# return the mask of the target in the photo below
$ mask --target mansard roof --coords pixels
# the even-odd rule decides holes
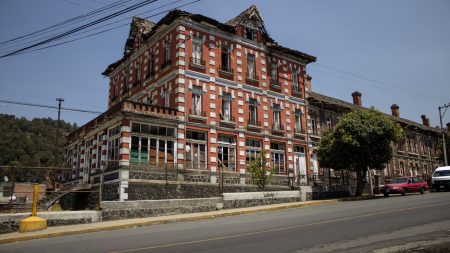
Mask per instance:
[[[369,109],[364,107],[360,107],[351,103],[335,98],[314,92],[309,92],[309,98],[310,104],[314,103],[326,105],[331,110],[342,111],[342,109],[348,111],[362,109]],[[423,131],[432,132],[435,134],[439,134],[440,130],[432,127],[426,126],[422,124],[406,119],[393,116],[389,114],[384,114],[391,119],[408,128],[413,129],[418,129]]]
[[[171,11],[162,18],[159,22],[155,24],[145,19],[134,17],[130,27],[130,32],[125,47],[124,53],[122,58],[114,63],[110,64],[102,74],[106,76],[128,58],[130,54],[130,49],[138,35],[142,37],[144,42],[151,38],[161,26],[168,25],[179,18],[187,19],[211,25],[222,31],[232,34],[236,34],[236,28],[240,25],[248,26],[261,31],[263,36],[263,43],[267,48],[279,51],[302,59],[307,63],[315,62],[317,58],[302,52],[284,47],[280,45],[273,39],[269,35],[265,27],[263,19],[256,5],[253,5],[234,18],[224,23],[218,21],[200,14],[193,14],[185,11],[177,10]]]

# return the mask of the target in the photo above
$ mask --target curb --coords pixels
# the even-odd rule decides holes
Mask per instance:
[[[308,202],[302,202],[294,204],[274,206],[270,206],[253,209],[249,208],[235,209],[216,211],[209,213],[198,213],[190,214],[190,217],[183,217],[165,216],[164,218],[160,217],[152,217],[160,219],[144,221],[131,221],[125,224],[114,224],[112,225],[94,228],[74,229],[70,230],[70,228],[66,231],[58,231],[32,235],[20,234],[16,237],[4,238],[0,238],[0,245],[3,244],[39,239],[59,237],[63,236],[80,234],[96,232],[109,231],[155,225],[179,222],[193,221],[211,219],[257,213],[297,208],[330,204],[335,204],[339,202],[336,198],[331,200]],[[100,224],[98,223],[90,223],[93,224]]]

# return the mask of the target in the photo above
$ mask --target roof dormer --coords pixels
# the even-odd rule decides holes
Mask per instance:
[[[256,5],[252,5],[252,6],[245,10],[233,19],[229,20],[226,24],[232,26],[236,28],[237,34],[247,39],[256,41],[260,41],[263,36],[267,34],[263,19]]]

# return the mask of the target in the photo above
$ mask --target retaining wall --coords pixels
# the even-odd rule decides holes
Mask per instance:
[[[75,224],[84,224],[98,222],[100,221],[100,212],[96,211],[59,211],[57,212],[38,212],[38,216],[47,220],[48,227],[49,226],[74,225]],[[31,213],[15,213],[13,214],[0,214],[0,233],[8,233],[18,231],[20,220],[30,217]]]
[[[112,220],[149,217],[179,214],[220,210],[223,206],[222,202],[222,198],[218,197],[216,198],[186,199],[151,200],[125,201],[105,201],[101,202],[102,216],[102,220]]]

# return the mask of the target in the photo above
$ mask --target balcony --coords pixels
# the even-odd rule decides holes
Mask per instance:
[[[168,60],[161,65],[161,69],[163,69],[171,65],[171,60]]]
[[[145,77],[147,79],[153,79],[156,73],[154,70],[152,70],[148,72],[147,73]]]
[[[272,124],[272,134],[284,134],[285,131],[284,126],[283,124]]]
[[[197,58],[191,57],[190,60],[189,64],[190,68],[192,68],[200,70],[205,70],[206,68],[205,61],[199,58]]]
[[[281,91],[281,87],[278,79],[275,79],[271,77],[270,86],[270,88],[278,91]]]
[[[221,77],[230,78],[232,79],[234,76],[233,69],[232,69],[228,66],[219,66],[218,71],[219,69],[219,74]]]
[[[206,122],[207,117],[206,116],[206,112],[198,110],[192,109],[190,109],[189,113],[189,117],[191,120],[198,121]]]
[[[236,123],[235,121],[235,117],[233,116],[223,117],[221,114],[221,118],[219,123],[221,127],[235,128]]]
[[[252,85],[259,86],[259,78],[256,74],[250,75],[247,73],[246,80],[247,83]]]
[[[294,136],[295,138],[304,139],[306,138],[306,132],[304,128],[295,128],[294,131]]]
[[[292,95],[296,96],[301,97],[303,96],[303,92],[301,88],[302,87],[294,86],[292,88]]]
[[[262,122],[254,120],[250,120],[248,121],[247,130],[249,131],[253,131],[260,132],[262,128],[261,123]]]

